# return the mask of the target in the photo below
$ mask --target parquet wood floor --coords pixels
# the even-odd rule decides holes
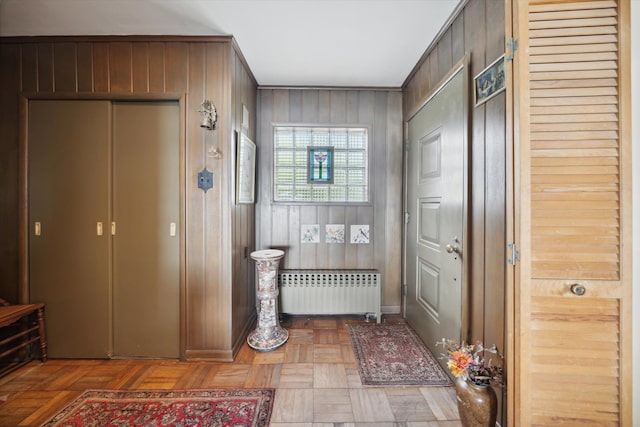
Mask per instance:
[[[361,384],[346,324],[363,323],[358,317],[296,317],[281,323],[289,330],[290,338],[285,345],[275,351],[264,353],[255,352],[245,344],[233,363],[195,362],[138,359],[118,360],[50,360],[44,364],[34,361],[0,379],[0,399],[7,399],[0,407],[0,427],[38,426],[69,403],[86,389],[187,389],[229,387],[273,387],[277,389],[270,427],[459,427],[454,388],[450,387],[368,387]],[[398,317],[385,315],[384,320],[390,323],[404,321]]]

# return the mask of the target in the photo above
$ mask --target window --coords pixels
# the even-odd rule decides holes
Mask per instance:
[[[274,202],[327,203],[361,203],[369,201],[368,170],[368,132],[367,128],[276,126],[274,132]],[[333,184],[308,184],[307,171],[308,147],[333,147]]]

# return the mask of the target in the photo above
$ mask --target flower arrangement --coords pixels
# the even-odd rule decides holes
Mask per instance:
[[[483,386],[494,385],[503,386],[503,367],[493,364],[493,358],[487,356],[487,353],[494,354],[502,361],[503,357],[498,351],[495,344],[489,348],[484,347],[480,341],[474,345],[461,343],[452,340],[443,338],[441,341],[436,342],[436,346],[441,344],[447,353],[442,355],[442,359],[447,359],[447,366],[456,378],[462,377],[471,382],[477,385]]]

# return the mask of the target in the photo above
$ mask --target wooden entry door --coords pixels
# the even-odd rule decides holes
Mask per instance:
[[[515,162],[516,238],[521,260],[516,265],[513,308],[514,348],[510,377],[510,418],[516,426],[545,425],[631,425],[631,179],[629,1],[596,0],[592,1],[555,1],[523,0],[515,3],[514,33],[519,45],[514,58],[514,96],[516,116],[516,158]]]
[[[460,66],[435,93],[421,110],[408,121],[407,211],[409,216],[405,241],[407,294],[406,301],[406,318],[428,347],[436,354],[435,342],[444,337],[459,340],[463,337],[464,290],[466,277],[464,271],[466,240],[466,132],[466,76],[465,67]]]

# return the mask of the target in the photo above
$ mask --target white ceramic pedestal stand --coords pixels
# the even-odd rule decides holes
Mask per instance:
[[[288,332],[280,326],[278,316],[278,302],[277,300],[279,292],[276,278],[280,259],[284,256],[284,252],[280,250],[272,249],[256,251],[251,253],[251,258],[255,260],[258,274],[257,297],[257,328],[249,334],[247,340],[249,346],[258,351],[269,351],[277,348],[284,344],[288,338]]]

